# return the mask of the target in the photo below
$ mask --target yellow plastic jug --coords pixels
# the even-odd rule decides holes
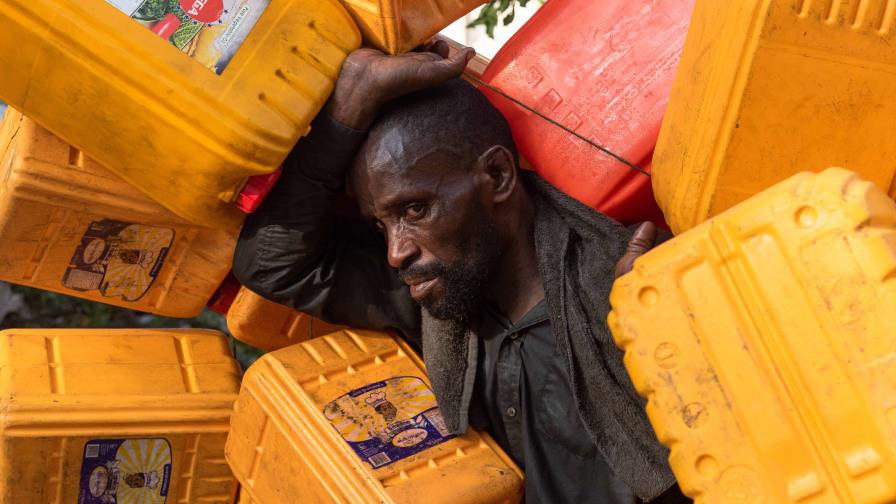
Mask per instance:
[[[255,347],[268,351],[272,351],[306,341],[309,339],[341,330],[343,327],[330,324],[301,312],[268,300],[241,286],[234,276],[229,274],[207,304],[209,309],[225,316],[228,329],[234,338]]]
[[[224,443],[241,376],[223,334],[204,330],[104,330],[37,329],[0,331],[0,502],[14,504],[77,503],[232,503],[238,486],[224,459]]]
[[[449,25],[485,2],[485,0],[341,0],[360,28],[366,42],[391,54],[407,52],[425,42]]]
[[[86,153],[183,218],[210,227],[231,226],[241,221],[241,213],[232,205],[249,176],[271,173],[278,167],[328,98],[346,54],[360,44],[360,34],[343,8],[334,0],[85,0],[77,2],[50,0],[0,0],[0,98]]]
[[[518,503],[522,493],[522,474],[489,436],[471,430],[465,436],[453,437],[447,431],[420,358],[400,339],[385,333],[348,330],[320,337],[265,355],[250,367],[243,381],[226,446],[226,458],[250,500],[260,503],[284,503],[283,496],[290,496],[300,502],[395,503]]]
[[[612,292],[610,323],[616,343],[625,350],[625,364],[638,391],[648,398],[647,412],[660,440],[671,448],[670,463],[684,492],[700,503],[879,503],[896,501],[896,242],[896,205],[881,189],[846,170],[831,168],[819,174],[801,173],[778,184],[652,250],[637,260],[633,271],[617,280]]]
[[[0,280],[39,288],[142,311],[177,317],[190,317],[198,314],[229,270],[239,226],[217,229],[198,227],[179,218],[77,150],[11,108],[6,111],[0,129]]]
[[[838,166],[855,171],[892,195],[896,194],[896,143],[892,142],[892,121],[896,113],[896,74],[891,69],[896,38],[892,2],[881,0],[856,1],[830,0],[750,0],[734,1],[698,0],[654,157],[653,180],[654,193],[673,231],[679,233],[797,172]]]
[[[234,338],[248,344],[268,351],[272,351],[306,341],[312,338],[338,331],[343,327],[333,325],[303,313],[265,299],[245,287],[241,287],[227,313],[227,326]]]

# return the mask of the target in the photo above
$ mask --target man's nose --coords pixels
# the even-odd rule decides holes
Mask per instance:
[[[391,267],[398,269],[405,267],[410,261],[418,256],[420,252],[413,240],[407,237],[405,233],[398,231],[399,232],[389,231],[387,238],[387,260]]]

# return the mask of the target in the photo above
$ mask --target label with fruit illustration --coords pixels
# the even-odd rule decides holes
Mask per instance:
[[[222,73],[257,22],[271,0],[106,0],[110,4],[190,56],[218,74]]]

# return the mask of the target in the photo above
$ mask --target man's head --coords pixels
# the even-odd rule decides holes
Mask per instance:
[[[368,139],[356,158],[350,176],[350,185],[364,215],[383,233],[388,245],[387,259],[411,289],[411,294],[433,317],[467,322],[482,299],[508,240],[518,231],[523,198],[517,174],[517,152],[507,123],[478,90],[460,80],[452,80],[440,86],[405,96],[389,104],[372,128]]]

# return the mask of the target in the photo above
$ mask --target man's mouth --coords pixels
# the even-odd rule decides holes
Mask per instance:
[[[405,281],[409,287],[411,296],[416,300],[424,298],[432,290],[439,279],[439,277],[432,277],[434,278],[422,279],[413,279]]]

